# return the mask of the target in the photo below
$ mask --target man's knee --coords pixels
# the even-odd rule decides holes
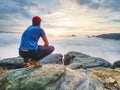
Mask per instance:
[[[51,53],[55,50],[55,47],[53,46],[49,46],[49,49]]]

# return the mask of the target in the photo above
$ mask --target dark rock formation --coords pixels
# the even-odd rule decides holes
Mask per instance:
[[[107,67],[111,68],[112,66],[109,62],[101,58],[92,57],[88,55],[78,52],[70,51],[72,52],[68,52],[64,57],[64,63],[65,65],[74,64],[74,67],[77,62],[77,65],[80,64],[82,68],[86,69],[87,68],[100,67]]]
[[[8,69],[12,69],[23,68],[24,66],[24,61],[22,57],[17,57],[13,58],[9,58],[1,60],[0,61],[0,67],[2,67]],[[59,54],[52,54],[47,56],[41,60],[40,59],[40,63],[44,64],[51,63],[55,63],[53,64],[58,63],[62,63],[62,61],[63,55]]]
[[[63,55],[61,54],[52,54],[47,56],[41,60],[40,59],[40,63],[44,64],[51,63],[53,64],[54,62],[54,64],[61,63],[62,63]]]
[[[1,60],[0,61],[0,67],[8,69],[10,69],[23,68],[24,67],[23,62],[23,58],[19,57],[15,57],[13,58],[9,58]]]
[[[115,62],[114,61],[112,68],[120,68],[120,60],[119,60]]]
[[[113,33],[109,34],[103,34],[95,36],[96,37],[100,38],[109,39],[120,40],[120,33]]]

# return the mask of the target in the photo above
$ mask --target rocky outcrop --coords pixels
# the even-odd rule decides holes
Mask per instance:
[[[13,70],[8,72],[0,81],[2,85],[1,84],[0,90],[55,90],[59,84],[60,83],[59,81],[60,77],[64,74],[64,66],[56,65],[45,65],[44,67],[44,65],[40,68],[36,68],[38,69],[34,68],[30,67],[31,68],[25,68]]]
[[[67,66],[73,68],[73,69],[82,68],[86,69],[86,68],[101,67],[112,67],[112,65],[108,62],[105,60],[101,58],[92,57],[88,55],[78,52],[70,51],[72,52],[68,52],[64,57],[64,61],[63,59],[63,55],[59,54],[53,54],[49,55],[44,58],[40,60],[40,63],[44,64],[53,63],[53,64],[64,63],[65,65],[69,65],[71,66]],[[19,57],[14,57],[16,58],[11,58],[0,60],[0,67],[6,68],[9,69],[23,68],[24,66],[23,58]]]
[[[88,69],[89,71],[94,73],[95,75],[99,77],[100,81],[102,81],[104,85],[104,87],[108,89],[109,90],[120,90],[120,68],[113,69],[107,68],[103,68],[97,67],[99,68],[90,68]]]
[[[39,61],[43,64],[42,67],[37,68],[31,67],[24,68],[23,62],[23,58],[19,57],[0,60],[0,70],[0,90],[120,90],[120,68],[116,68],[116,66],[120,65],[115,63],[119,63],[119,61],[114,63],[116,64],[114,65],[116,69],[109,68],[113,66],[108,62],[105,60],[100,58],[92,57],[88,55],[78,52],[71,51],[66,54],[63,60],[63,55],[59,54],[52,54]]]
[[[48,65],[44,65],[40,68],[38,68],[36,69],[31,67],[29,68],[25,68],[13,70],[7,71],[6,75],[2,76],[2,79],[0,79],[1,87],[0,85],[0,90],[104,90],[103,84],[100,81],[96,76],[91,73],[86,71],[87,70],[80,69],[82,70],[75,71],[65,67],[66,66],[55,64],[46,64]]]
[[[23,58],[19,57],[15,57],[13,58],[9,58],[1,60],[0,61],[0,67],[8,69],[10,69],[23,68],[24,67],[23,62]]]
[[[85,69],[87,68],[100,67],[109,67],[109,68],[113,66],[107,61],[101,58],[92,57],[90,56],[79,52],[71,51],[72,52],[68,52],[64,57],[64,64],[66,65],[73,64],[70,66],[74,66],[74,68],[77,63],[77,66],[80,66],[76,68],[78,68],[81,67]]]
[[[51,63],[54,64],[62,63],[63,55],[61,54],[52,54],[47,56],[41,60],[40,59],[40,63],[45,64]]]
[[[112,68],[120,68],[120,60],[119,60],[115,62],[114,61]]]
[[[22,57],[17,57],[13,58],[9,58],[1,60],[0,61],[0,67],[2,67],[8,69],[12,69],[23,68],[24,66],[24,61]],[[58,63],[62,63],[62,61],[63,55],[59,54],[52,54],[47,56],[41,60],[40,59],[40,63],[44,64],[51,63],[55,63],[53,64]]]

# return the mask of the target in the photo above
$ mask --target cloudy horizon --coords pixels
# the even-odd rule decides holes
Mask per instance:
[[[26,27],[30,25],[31,25],[31,18],[36,15],[40,16],[41,17],[43,21],[42,23],[42,27],[45,29],[47,29],[50,34],[55,33],[74,32],[80,32],[85,33],[90,32],[109,33],[116,32],[120,32],[120,4],[119,6],[120,0],[23,0],[3,0],[1,1],[0,2],[0,13],[1,11],[0,18],[0,31],[17,32],[23,32]]]

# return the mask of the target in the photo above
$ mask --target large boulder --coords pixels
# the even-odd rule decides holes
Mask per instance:
[[[68,68],[66,68],[66,71],[64,79],[63,79],[61,84],[60,85],[58,90],[104,90],[103,82],[102,84],[99,79],[97,78],[99,77],[97,77],[93,74],[92,73],[82,69],[76,70],[72,70]]]
[[[56,65],[45,65],[44,67],[44,65],[40,68],[31,68],[33,67],[18,69],[10,71],[0,80],[1,84],[0,90],[55,90],[59,84],[60,83],[59,81],[60,77],[64,74],[65,71],[64,66]]]
[[[1,60],[0,61],[0,67],[2,67],[8,69],[12,69],[23,68],[24,66],[24,59],[21,57],[16,57],[12,58],[9,58]],[[40,60],[40,63],[44,64],[51,63],[55,63],[53,64],[58,63],[62,63],[62,61],[63,55],[59,54],[51,54],[49,55],[44,58]]]
[[[2,78],[0,78],[0,90],[104,90],[104,88],[102,82],[94,75],[90,72],[87,71],[83,69],[75,70],[69,69],[71,68],[67,68],[63,65],[53,64],[47,64],[45,65],[44,65],[40,68],[33,68],[31,67],[27,68],[23,68],[14,70],[10,70],[5,72],[2,72],[0,75],[2,74]]]
[[[119,60],[115,62],[114,61],[112,68],[120,68],[120,60]]]
[[[79,66],[85,69],[87,68],[100,67],[112,67],[112,65],[107,61],[101,58],[93,57],[90,56],[79,52],[71,51],[72,52],[68,52],[64,57],[64,64],[66,65],[73,64],[75,64],[71,66],[75,66],[77,62],[77,66]]]
[[[40,59],[40,63],[45,64],[51,63],[54,64],[62,63],[63,55],[61,54],[51,54],[47,56],[41,60]]]
[[[23,58],[19,57],[15,57],[13,58],[9,58],[1,60],[0,61],[0,67],[8,69],[10,69],[23,68],[24,67],[23,60],[24,62]]]

